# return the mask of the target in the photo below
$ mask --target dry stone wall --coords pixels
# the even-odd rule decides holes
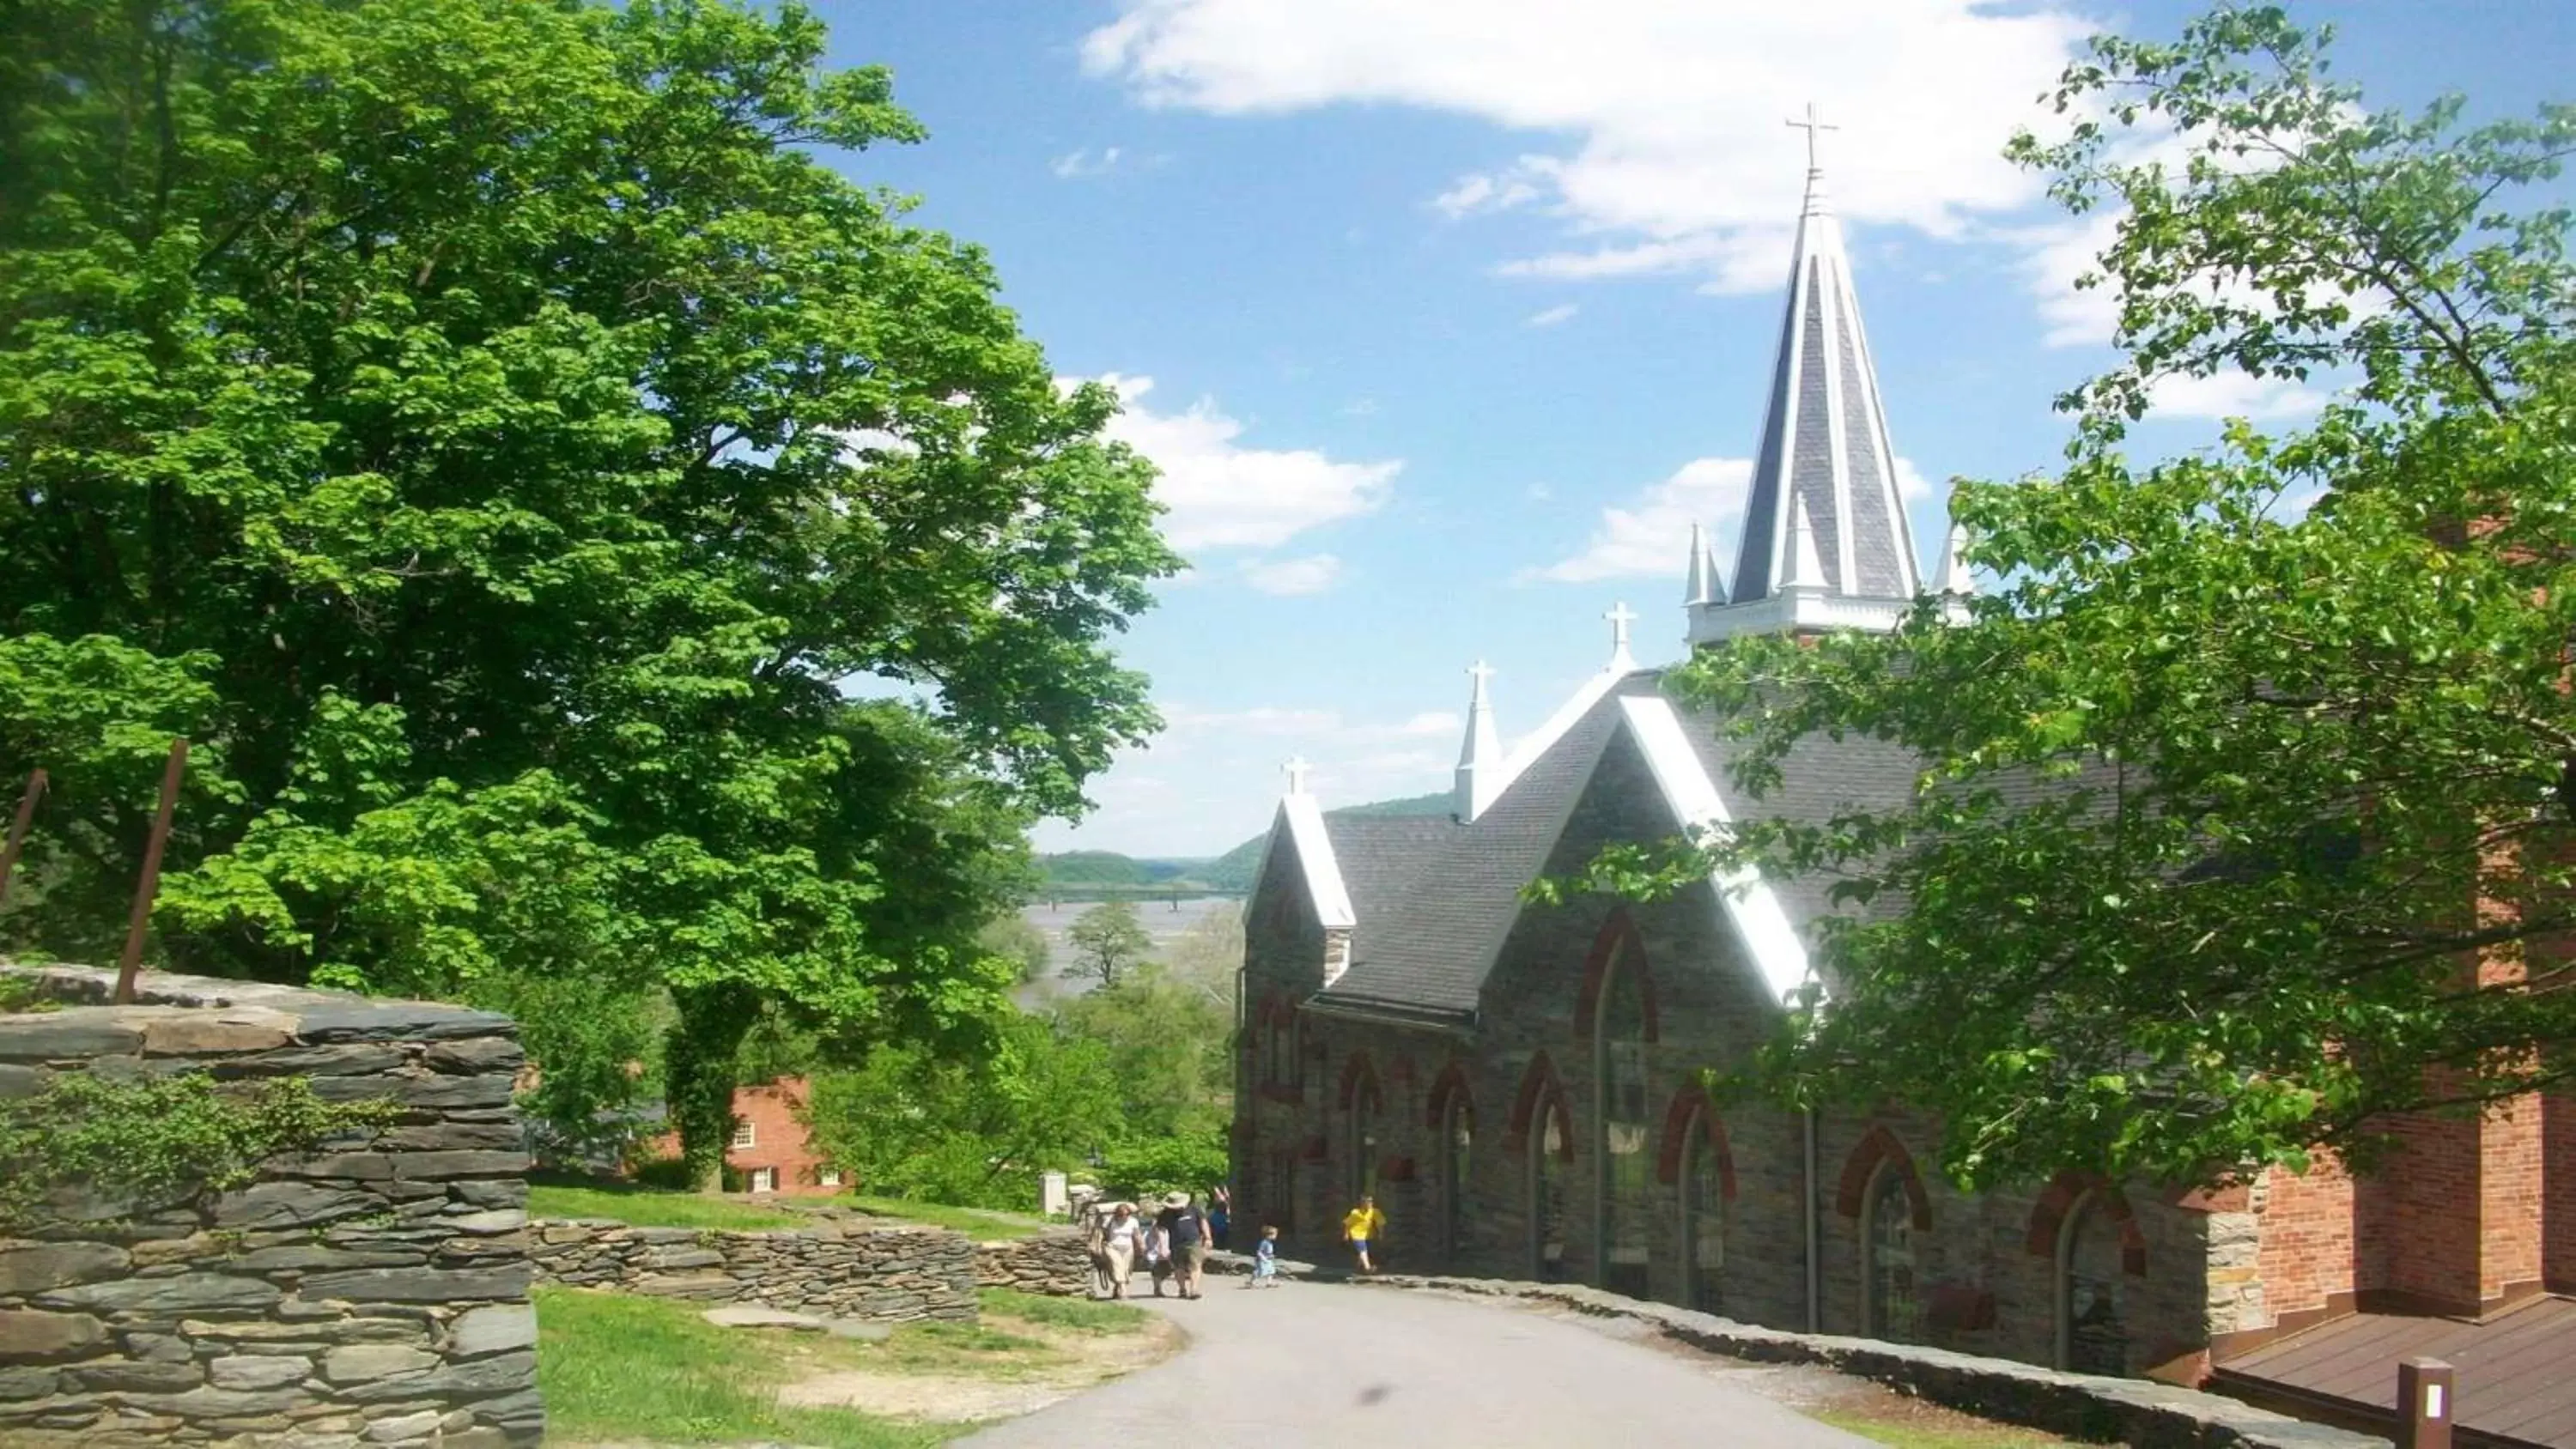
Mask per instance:
[[[253,984],[147,973],[137,1006],[74,1004],[55,1012],[0,1016],[0,1096],[31,1096],[56,1072],[125,1076],[207,1071],[219,1079],[305,1076],[326,1100],[391,1102],[394,1120],[371,1138],[271,1163],[244,1189],[182,1202],[114,1203],[58,1192],[51,1208],[65,1223],[0,1243],[0,1443],[108,1449],[127,1444],[293,1445],[295,1449],[492,1449],[536,1443],[541,1434],[521,1128],[511,1095],[522,1054],[509,1018],[445,1005],[372,1000]],[[30,969],[46,995],[72,1003],[104,1002],[109,976],[75,967]]]
[[[974,1245],[964,1235],[944,1230],[905,1226],[849,1226],[827,1218],[810,1228],[764,1231],[637,1227],[597,1220],[546,1220],[536,1225],[533,1251],[538,1271],[551,1282],[702,1302],[756,1304],[794,1312],[876,1321],[971,1320],[976,1316]]]
[[[1039,1295],[1073,1297],[1091,1296],[1095,1286],[1092,1265],[1080,1232],[1069,1228],[1043,1230],[1023,1239],[977,1244],[975,1251],[976,1280],[979,1286],[1014,1289]]]

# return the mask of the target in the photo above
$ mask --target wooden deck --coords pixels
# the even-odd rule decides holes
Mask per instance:
[[[2464,1442],[2576,1449],[2576,1298],[2548,1294],[2482,1321],[2364,1313],[2335,1320],[2219,1365],[2214,1386],[2242,1392],[2248,1398],[2292,1399],[2325,1400],[2376,1419],[2385,1433],[2394,1420],[2397,1363],[2408,1357],[2434,1357],[2453,1364],[2457,1372],[2457,1427]]]

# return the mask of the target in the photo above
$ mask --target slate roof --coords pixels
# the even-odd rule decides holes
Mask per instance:
[[[1448,823],[1446,833],[1409,860],[1401,848],[1373,852],[1366,868],[1345,860],[1344,877],[1355,903],[1364,897],[1385,903],[1375,910],[1359,905],[1351,966],[1317,1001],[1406,1014],[1463,1017],[1474,1011],[1484,977],[1519,904],[1519,891],[1538,874],[1618,717],[1618,694],[1655,688],[1656,673],[1640,670],[1626,677],[1518,772],[1504,792],[1473,823]]]

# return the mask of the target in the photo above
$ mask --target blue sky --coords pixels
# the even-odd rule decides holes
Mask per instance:
[[[1115,378],[1130,402],[1119,431],[1164,467],[1169,532],[1195,566],[1125,640],[1124,659],[1151,674],[1169,729],[1095,782],[1093,816],[1040,828],[1042,847],[1212,854],[1266,826],[1284,757],[1304,754],[1327,806],[1447,787],[1472,661],[1490,660],[1505,743],[1534,727],[1609,654],[1602,613],[1620,600],[1641,612],[1636,652],[1649,663],[1680,655],[1687,523],[1710,525],[1725,559],[1759,416],[1805,155],[1783,119],[1813,100],[1838,127],[1824,147],[1898,452],[1920,473],[1916,537],[1936,548],[1946,479],[2014,476],[2051,465],[2066,432],[2049,398],[2106,360],[2101,305],[2067,287],[2094,243],[1996,153],[2082,38],[2099,30],[2170,34],[2189,7],[1917,0],[822,0],[837,63],[892,65],[899,98],[930,125],[928,143],[840,159],[852,177],[920,196],[919,220],[988,248],[1016,310],[1062,376]],[[2576,7],[2563,0],[2348,0],[2292,7],[2339,28],[2338,69],[2387,104],[2461,90],[2482,116],[2570,97]],[[2225,414],[2295,417],[2311,397],[2220,378],[2172,397],[2141,449],[2195,447]]]

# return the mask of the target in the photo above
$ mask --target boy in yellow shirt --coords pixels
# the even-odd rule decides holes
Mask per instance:
[[[1356,1207],[1346,1214],[1343,1225],[1345,1238],[1355,1250],[1360,1270],[1366,1274],[1376,1271],[1370,1258],[1370,1243],[1378,1236],[1386,1221],[1383,1213],[1374,1206],[1373,1196],[1363,1195]]]

